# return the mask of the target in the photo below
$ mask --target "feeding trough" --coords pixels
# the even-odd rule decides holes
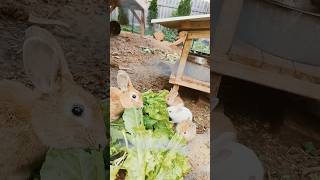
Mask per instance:
[[[213,59],[211,68],[212,72],[245,80],[311,98],[320,99],[320,52],[318,49],[320,42],[320,14],[299,8],[290,6],[274,0],[243,0],[235,1],[217,0],[214,9],[214,21],[215,41],[213,51]]]

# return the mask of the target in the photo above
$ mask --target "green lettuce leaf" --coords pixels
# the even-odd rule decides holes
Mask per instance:
[[[143,122],[143,116],[142,111],[141,109],[131,108],[125,110],[122,117],[123,117],[125,128],[129,133],[134,133],[134,128],[136,128],[143,127],[144,129]]]
[[[60,150],[54,149],[50,149],[47,153],[45,161],[40,171],[41,180],[58,180],[56,179],[63,180],[106,180],[106,172],[104,164],[103,155],[102,151],[89,150],[73,149]]]
[[[155,131],[159,134],[161,134],[165,135],[169,137],[173,136],[174,132],[173,127],[173,123],[169,121],[169,115],[167,111],[167,106],[166,101],[165,99],[169,92],[167,90],[163,90],[158,93],[152,91],[148,91],[144,93],[143,94],[143,103],[144,101],[143,113],[144,117],[143,118],[146,129],[150,129]]]

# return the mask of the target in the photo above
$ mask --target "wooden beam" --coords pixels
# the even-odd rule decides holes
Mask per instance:
[[[210,85],[211,83],[211,88],[212,96],[213,96],[217,97],[219,90],[220,85],[222,76],[218,74],[214,73],[212,73],[213,75],[211,76],[211,80]]]
[[[171,75],[170,78],[169,83],[177,85],[181,85],[182,86],[187,87],[204,92],[209,93],[210,93],[210,83],[204,82],[197,80],[191,78],[186,76],[181,77],[181,79],[177,79],[174,75]]]
[[[178,28],[180,30],[198,29],[200,30],[201,29],[210,29],[210,21],[187,21],[180,23],[180,24]]]
[[[225,60],[218,60],[216,59],[213,64],[211,70],[217,73],[249,81],[259,84],[277,89],[296,94],[303,96],[320,100],[320,84],[313,83],[309,81],[303,80],[298,79],[292,76],[268,71],[260,68],[257,68],[239,63],[229,60],[223,59]]]
[[[140,17],[137,15],[137,14],[134,9],[129,8],[132,13],[134,16],[138,21],[141,26],[142,21],[141,23]]]
[[[189,53],[190,50],[192,45],[192,40],[190,39],[188,39],[188,35],[187,33],[187,38],[184,44],[183,48],[179,62],[178,68],[177,70],[176,77],[179,81],[180,80],[184,72],[185,67],[186,63]]]
[[[205,30],[207,31],[189,31],[188,34],[188,39],[193,39],[206,38],[210,38],[210,30]]]
[[[146,25],[145,20],[145,14],[144,10],[141,10],[141,27],[140,25],[141,32],[140,32],[142,36],[144,36],[145,30],[145,23]]]

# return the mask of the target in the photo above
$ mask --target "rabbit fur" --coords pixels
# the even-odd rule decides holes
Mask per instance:
[[[169,116],[174,123],[179,123],[183,121],[192,121],[193,117],[192,112],[187,108],[183,106],[169,106],[167,109],[167,110],[169,114]]]
[[[173,86],[170,91],[166,98],[167,105],[170,106],[184,106],[184,103],[181,97],[180,97],[178,92],[179,86],[175,86],[177,85]]]
[[[182,136],[188,141],[191,141],[196,135],[196,124],[189,120],[185,121],[183,121],[177,124],[176,128],[176,132]]]
[[[133,87],[132,83],[129,76],[125,71],[121,70],[119,70],[117,75],[117,79],[118,87],[120,88],[112,87],[110,89],[110,121],[113,121],[119,119],[125,109],[130,108],[139,108],[143,107],[143,102],[141,93]]]
[[[106,144],[104,123],[99,103],[93,96],[75,83],[69,70],[62,49],[52,34],[45,30],[36,26],[31,26],[26,31],[26,39],[23,46],[23,60],[25,71],[28,76],[31,80],[34,86],[33,90],[18,82],[6,80],[0,80],[0,139],[2,143],[0,147],[1,158],[0,159],[0,169],[1,179],[6,180],[24,180],[28,178],[33,170],[39,167],[44,159],[45,154],[49,147],[62,149],[69,148],[93,148],[104,147]]]
[[[213,179],[226,180],[232,179],[247,180],[264,180],[264,170],[262,164],[254,152],[250,149],[243,145],[239,143],[235,142],[236,138],[234,133],[230,132],[224,133],[214,140],[214,144],[213,165]],[[245,167],[243,164],[245,161]]]

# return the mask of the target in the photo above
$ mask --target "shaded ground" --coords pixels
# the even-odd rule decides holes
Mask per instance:
[[[68,24],[71,28],[67,28],[59,25],[44,25],[36,24],[52,32],[57,39],[64,50],[67,62],[76,82],[99,98],[106,98],[107,94],[106,88],[107,86],[107,67],[105,54],[106,50],[106,22],[105,1],[95,1],[75,0],[71,1],[63,0],[56,1],[34,0],[19,0],[13,1],[5,0],[0,3],[0,79],[8,79],[17,80],[30,86],[30,83],[26,77],[23,69],[22,58],[22,48],[25,30],[30,26],[35,25],[27,20],[31,14],[36,17],[52,19],[58,20]]]
[[[293,180],[312,179],[311,176],[315,179],[320,179],[320,173],[312,173],[304,176],[304,172],[311,168],[320,166],[320,119],[315,117],[309,113],[305,102],[305,98],[300,97],[268,88],[230,78],[224,78],[220,91],[220,96],[225,107],[225,114],[230,117],[238,132],[238,138],[240,142],[253,149],[263,162],[266,173],[266,179],[288,179]],[[306,148],[305,145],[310,143],[316,148],[310,153],[307,152],[313,148]]]

